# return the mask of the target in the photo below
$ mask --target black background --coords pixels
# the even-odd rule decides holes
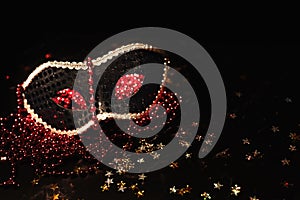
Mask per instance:
[[[299,103],[300,97],[298,88],[299,82],[299,50],[300,44],[294,36],[295,32],[285,29],[285,35],[278,34],[276,26],[264,32],[261,28],[254,29],[242,27],[230,31],[225,27],[210,32],[195,25],[187,25],[181,26],[177,24],[171,25],[166,23],[158,26],[175,29],[197,40],[209,53],[217,65],[222,75],[225,85],[228,98],[228,113],[236,113],[237,119],[227,118],[222,136],[214,150],[206,159],[200,160],[196,158],[197,152],[193,152],[194,159],[190,160],[181,159],[179,169],[175,170],[168,168],[149,174],[144,186],[146,199],[201,199],[200,195],[204,190],[214,195],[216,199],[247,199],[255,194],[261,199],[300,199],[299,180],[299,150],[292,154],[287,150],[290,143],[289,132],[299,132]],[[68,27],[54,31],[24,28],[19,31],[5,31],[1,39],[2,49],[0,67],[1,95],[1,117],[16,111],[15,86],[25,80],[31,71],[42,62],[46,61],[45,54],[50,53],[55,60],[68,60],[81,61],[95,46],[108,37],[125,30],[139,26],[130,25],[109,27],[104,25],[102,30],[93,31],[92,27],[83,25],[83,31],[70,31]],[[1,198],[14,199],[28,199],[41,191],[43,185],[56,182],[73,198],[92,199],[135,199],[131,191],[121,195],[114,189],[105,193],[101,193],[100,186],[104,181],[103,176],[78,177],[74,179],[47,178],[38,186],[31,186],[29,177],[19,174],[29,183],[19,188],[0,188]],[[169,188],[175,186],[182,187],[188,184],[193,187],[192,193],[182,197],[177,195],[169,194]],[[248,161],[244,158],[246,153],[258,149],[265,155],[261,160]],[[242,187],[242,193],[237,197],[230,195],[230,186],[236,183]],[[229,148],[231,157],[223,159],[216,159],[215,154],[227,148]],[[218,180],[224,184],[224,188],[220,192],[213,190],[212,184]],[[282,166],[280,161],[285,157],[290,157],[292,166]],[[246,147],[240,140],[247,137],[252,140],[251,147]],[[270,129],[272,125],[280,127],[280,133],[273,133]],[[294,185],[284,189],[281,183],[286,180]],[[76,188],[68,190],[68,182],[73,182]],[[239,90],[243,95],[239,98],[234,93]],[[291,99],[291,104],[284,101],[287,97]],[[5,79],[8,74],[9,80]]]

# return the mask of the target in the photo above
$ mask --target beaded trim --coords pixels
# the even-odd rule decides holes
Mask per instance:
[[[38,67],[28,76],[27,80],[23,82],[22,86],[24,91],[32,81],[34,77],[47,68],[50,67],[74,69],[79,70],[88,70],[88,67],[85,62],[68,62],[54,61],[50,61],[42,64]],[[99,66],[105,63],[115,57],[128,52],[135,50],[143,49],[148,50],[156,50],[151,45],[139,43],[134,43],[122,46],[114,50],[109,52],[101,57],[91,60],[91,61],[94,66]],[[24,107],[36,122],[43,124],[44,127],[50,129],[52,132],[60,134],[66,134],[70,136],[79,134],[87,130],[87,129],[95,124],[95,121],[91,120],[83,126],[79,128],[71,130],[63,130],[57,129],[52,127],[41,119],[35,112],[31,107],[26,98],[24,93],[22,94],[24,101]],[[101,112],[96,116],[99,121],[104,120],[108,118],[123,119],[134,119],[142,115],[150,109],[153,104],[152,103],[146,110],[139,113],[133,113],[121,114],[115,113]],[[160,85],[160,89],[153,103],[155,103],[159,96],[160,92],[162,92],[162,88],[167,80],[167,74],[169,66],[170,61],[165,57],[164,67],[164,71],[163,75],[162,84]]]

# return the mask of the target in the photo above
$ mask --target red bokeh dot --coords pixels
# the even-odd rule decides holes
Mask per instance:
[[[47,53],[46,55],[45,53],[45,58],[48,59],[52,57],[53,56],[49,53]]]

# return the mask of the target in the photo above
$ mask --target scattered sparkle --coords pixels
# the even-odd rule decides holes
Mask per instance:
[[[134,184],[130,186],[131,190],[135,190],[138,189],[138,184],[136,184],[138,183]]]
[[[161,155],[156,152],[152,152],[149,154],[153,157],[154,161],[155,159],[159,159],[160,156]]]
[[[292,152],[297,150],[295,145],[290,145],[289,148],[290,151]]]
[[[61,194],[55,194],[52,196],[52,200],[59,200],[59,195]]]
[[[192,153],[186,153],[185,156],[186,160],[187,159],[191,158]]]
[[[191,193],[192,188],[188,185],[185,185],[187,186],[179,189],[175,189],[175,185],[173,188],[170,188],[170,193],[174,193],[177,192],[177,194],[182,196],[187,193]]]
[[[183,147],[189,147],[190,145],[190,143],[184,140],[179,140],[179,144]]]
[[[51,184],[50,187],[50,189],[54,191],[60,188],[58,186],[57,184]]]
[[[242,95],[242,93],[240,92],[235,92],[235,95],[240,98]]]
[[[286,159],[288,158],[283,158],[285,159],[281,160],[281,162],[283,166],[288,165],[290,165],[290,160]]]
[[[140,164],[145,162],[144,159],[145,158],[141,158],[137,160],[138,164],[139,162]]]
[[[216,154],[216,158],[225,158],[230,156],[229,149],[230,148],[227,148],[223,150],[224,151],[219,152]]]
[[[177,193],[182,196],[185,194],[185,190],[182,188],[180,189],[178,189]]]
[[[261,155],[261,151],[260,153],[257,149],[253,152],[253,156],[256,157],[257,157]]]
[[[236,184],[235,185],[231,187],[231,191],[232,191],[231,195],[239,196],[237,195],[240,193],[241,187]]]
[[[34,179],[31,181],[32,185],[38,185],[39,184],[39,180],[41,179]]]
[[[185,193],[190,193],[192,189],[189,185],[186,185],[185,189]]]
[[[272,132],[274,132],[275,133],[280,131],[278,126],[272,126],[271,128]]]
[[[200,135],[196,135],[195,139],[198,141],[200,141],[203,137]]]
[[[113,179],[107,178],[108,179],[104,182],[106,183],[109,188],[111,183],[112,184],[113,183]]]
[[[200,124],[197,122],[192,122],[192,126],[195,127],[196,127]]]
[[[144,195],[144,190],[139,190],[136,194],[138,198],[145,196]]]
[[[223,188],[223,185],[219,182],[215,183],[214,184],[214,189],[216,189],[220,190],[222,186]]]
[[[250,143],[249,139],[247,138],[243,139],[242,140],[243,144],[245,145],[249,145]]]
[[[148,176],[146,176],[143,174],[139,175],[137,176],[139,176],[138,180],[143,180],[144,182],[144,179]]]
[[[178,162],[173,162],[168,166],[174,169],[178,168],[179,166]]]
[[[300,140],[300,135],[298,135],[295,133],[290,133],[289,136],[291,139],[291,140],[295,141]]]
[[[118,183],[117,182],[118,190],[119,191],[124,192],[126,188],[127,190],[127,187],[125,187],[126,183],[122,181]]]
[[[171,189],[170,187],[170,191],[171,195],[172,193],[176,194],[177,190],[174,185]]]
[[[105,184],[100,187],[102,190],[102,192],[107,191],[109,191],[109,186],[106,184]]]
[[[201,195],[202,198],[203,196],[203,200],[211,199],[211,197],[209,193],[205,192],[204,191]]]
[[[163,143],[158,143],[160,144],[157,144],[157,149],[163,149],[165,145],[161,144]]]
[[[234,113],[230,113],[232,114],[229,114],[229,117],[232,119],[234,119],[238,116]]]
[[[105,177],[106,175],[106,177],[110,177],[114,174],[110,171],[106,171]]]
[[[117,171],[118,174],[121,175],[125,173],[125,171],[119,168]]]
[[[253,159],[252,155],[250,154],[246,154],[245,157],[245,159],[249,161]]]

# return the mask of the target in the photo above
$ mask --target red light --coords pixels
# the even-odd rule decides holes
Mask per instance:
[[[123,76],[118,80],[118,81],[116,85],[115,94],[115,95],[119,100],[131,97],[133,95],[138,92],[138,91],[141,87],[143,83],[144,77],[142,74],[128,74]]]
[[[46,55],[45,53],[45,58],[48,59],[49,59],[53,56],[49,53],[47,53]]]
[[[86,103],[84,99],[80,93],[75,91],[68,88],[67,88],[57,92],[57,96],[52,98],[53,101],[57,104],[63,107],[68,109],[81,110],[87,109],[87,107]],[[71,106],[72,99],[74,102],[73,109]]]
[[[288,188],[289,186],[289,184],[286,180],[283,184],[284,187]]]

